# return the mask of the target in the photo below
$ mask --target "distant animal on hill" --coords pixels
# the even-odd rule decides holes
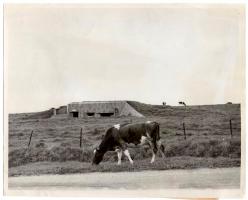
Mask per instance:
[[[181,101],[177,103],[179,103],[180,104],[186,106],[186,103]]]
[[[133,164],[133,161],[131,157],[127,148],[127,144],[131,143],[139,146],[143,145],[148,144],[152,151],[152,156],[151,163],[155,162],[155,155],[159,150],[164,158],[165,157],[164,152],[164,147],[161,143],[160,138],[159,128],[159,124],[156,122],[146,121],[148,122],[143,123],[123,124],[125,125],[117,124],[107,130],[105,135],[103,139],[98,148],[94,149],[94,156],[92,164],[99,164],[103,159],[104,154],[108,151],[116,151],[118,158],[118,165],[122,164],[121,163],[122,153],[128,158],[131,164]]]

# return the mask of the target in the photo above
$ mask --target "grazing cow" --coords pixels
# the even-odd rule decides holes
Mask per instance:
[[[152,122],[148,121],[145,123],[123,124],[124,125],[117,124],[107,130],[105,135],[103,139],[98,148],[94,150],[94,156],[92,164],[98,164],[102,161],[104,154],[108,151],[116,151],[118,158],[118,165],[122,164],[121,163],[122,151],[129,160],[132,165],[133,161],[131,157],[127,148],[127,144],[130,143],[137,145],[143,145],[148,144],[152,150],[152,156],[151,163],[155,162],[155,155],[159,149],[164,158],[164,148],[160,141],[159,126],[158,122]]]

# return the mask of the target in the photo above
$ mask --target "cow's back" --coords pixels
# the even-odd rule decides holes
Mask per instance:
[[[119,132],[120,136],[125,142],[130,143],[138,144],[140,141],[141,137],[146,135],[146,128],[144,123],[140,123],[138,124],[130,124],[126,125],[121,128],[120,128]]]

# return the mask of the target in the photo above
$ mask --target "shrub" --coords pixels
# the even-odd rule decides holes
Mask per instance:
[[[167,144],[166,148],[165,149],[165,154],[167,157],[180,156],[184,156],[205,157],[216,157],[220,156],[225,157],[229,157],[231,156],[236,158],[240,157],[241,151],[240,144],[240,140],[234,139],[233,140],[229,139],[225,140],[221,139],[216,140],[210,139],[205,139],[207,138],[204,139],[188,140],[178,142],[178,143]]]
[[[176,134],[170,129],[163,129],[162,132],[162,134],[166,135],[167,134]]]
[[[45,142],[40,141],[39,140],[39,144],[38,142],[35,146],[37,148],[44,148],[48,146],[44,143]]]

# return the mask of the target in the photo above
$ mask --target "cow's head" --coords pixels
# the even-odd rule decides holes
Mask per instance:
[[[103,154],[99,148],[95,148],[97,149],[94,149],[94,155],[92,163],[93,165],[97,165],[103,160],[104,152]]]

